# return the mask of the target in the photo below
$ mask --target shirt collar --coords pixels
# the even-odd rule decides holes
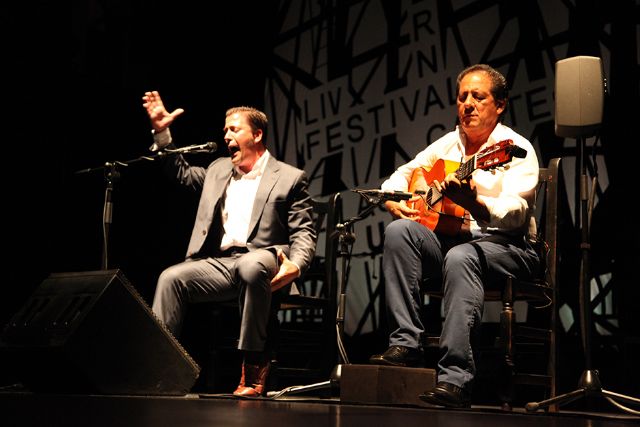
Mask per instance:
[[[498,122],[485,143],[480,147],[478,151],[482,150],[483,148],[487,147],[496,143],[500,140],[499,135],[503,132],[503,126],[501,122]],[[466,136],[461,126],[458,125],[457,127],[459,138],[457,142],[460,150],[465,156],[466,152],[465,148],[466,146]]]
[[[267,149],[263,154],[256,162],[254,166],[250,172],[246,173],[241,170],[237,167],[234,167],[235,173],[238,178],[252,179],[256,179],[264,173],[270,154]]]

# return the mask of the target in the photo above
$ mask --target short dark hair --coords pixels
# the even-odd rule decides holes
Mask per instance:
[[[483,72],[487,74],[491,80],[492,84],[491,93],[494,99],[498,101],[503,101],[505,105],[505,112],[508,99],[508,88],[506,79],[503,74],[487,64],[476,64],[466,68],[458,74],[456,85],[456,94],[458,94],[461,80],[468,74],[474,72]]]
[[[253,107],[247,106],[238,106],[230,108],[226,111],[226,117],[236,113],[243,113],[247,118],[254,132],[259,129],[263,132],[262,142],[266,147],[267,135],[268,123],[268,119],[265,113]]]

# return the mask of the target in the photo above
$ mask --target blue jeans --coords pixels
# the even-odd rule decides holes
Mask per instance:
[[[386,227],[383,258],[383,269],[385,280],[386,307],[390,330],[389,345],[399,345],[416,349],[421,347],[421,338],[425,331],[420,315],[422,300],[420,285],[424,278],[442,278],[444,295],[443,301],[445,318],[440,339],[441,358],[438,363],[438,381],[448,382],[457,386],[470,389],[476,371],[470,339],[480,325],[484,304],[484,287],[504,280],[504,276],[525,277],[532,275],[539,266],[539,259],[535,251],[523,236],[516,238],[502,234],[475,234],[464,240],[439,236],[425,226],[413,221],[401,219],[392,222]]]

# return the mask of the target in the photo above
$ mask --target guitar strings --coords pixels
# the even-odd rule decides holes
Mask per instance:
[[[429,191],[426,192],[426,194],[419,194],[424,203],[427,208],[435,213],[439,214],[438,215],[450,217],[459,220],[464,223],[466,221],[471,223],[471,219],[464,216],[458,216],[437,210],[432,206],[431,202],[433,191],[436,190],[432,187],[429,187]],[[440,192],[440,196],[436,202],[442,199],[444,197]]]

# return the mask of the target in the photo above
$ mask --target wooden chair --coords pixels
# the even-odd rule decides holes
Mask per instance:
[[[558,240],[558,184],[560,177],[560,158],[550,159],[548,167],[540,169],[538,190],[536,196],[536,220],[538,231],[538,239],[537,246],[542,264],[539,274],[527,280],[520,280],[508,276],[504,277],[504,283],[492,284],[485,289],[485,301],[499,301],[501,305],[499,325],[499,334],[494,347],[500,354],[500,378],[495,378],[495,371],[492,376],[492,381],[498,380],[500,385],[499,396],[504,410],[511,410],[514,401],[516,385],[524,384],[544,387],[544,399],[556,396],[557,369],[556,336],[559,255]],[[524,301],[528,306],[528,313],[536,312],[535,322],[517,323],[514,305],[517,301]],[[442,295],[442,289],[433,289],[432,285],[426,283],[424,293],[438,302]],[[427,336],[426,347],[437,347],[439,336]],[[528,359],[529,363],[525,363],[526,355],[539,354]],[[542,361],[541,366],[532,366],[534,362]],[[434,304],[438,313],[440,313],[439,304]],[[477,358],[477,365],[482,362],[482,358]]]
[[[340,193],[335,193],[325,199],[313,198],[314,221],[318,238],[317,251],[311,266],[295,284],[298,292],[280,296],[278,313],[279,328],[277,332],[275,357],[272,363],[270,385],[277,388],[297,384],[328,379],[332,369],[337,362],[336,339],[337,278],[336,261],[338,250],[338,240],[336,236],[336,226],[342,218],[341,197]]]

